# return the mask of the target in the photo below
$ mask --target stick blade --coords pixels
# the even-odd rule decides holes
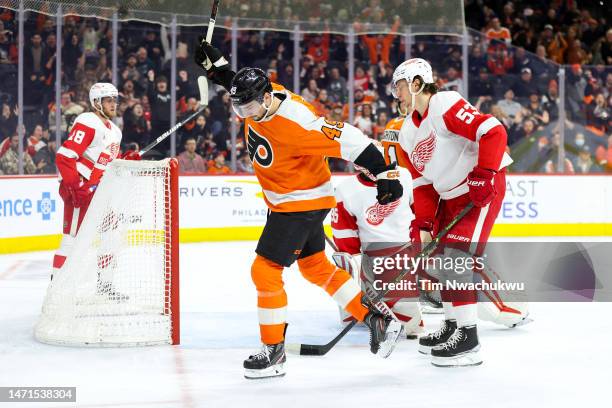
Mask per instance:
[[[200,106],[207,106],[208,104],[208,81],[206,77],[207,76],[199,76],[198,79],[198,85],[200,96]]]

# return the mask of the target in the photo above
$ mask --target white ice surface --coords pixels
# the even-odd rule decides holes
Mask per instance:
[[[253,258],[254,242],[182,244],[180,258],[181,270],[182,343],[179,347],[166,346],[118,349],[86,349],[50,346],[33,340],[32,332],[47,286],[52,252],[42,252],[0,256],[0,386],[77,386],[77,404],[20,404],[0,403],[0,407],[220,407],[331,407],[606,407],[610,406],[612,320],[610,303],[535,303],[531,305],[533,324],[511,330],[483,322],[479,327],[484,363],[481,367],[450,369],[432,367],[427,357],[418,354],[416,341],[403,340],[389,359],[383,360],[369,354],[367,331],[356,329],[325,357],[288,356],[287,375],[282,378],[252,381],[242,378],[242,360],[259,347],[255,292],[250,277],[250,264]],[[293,266],[284,275],[289,301],[288,342],[328,342],[339,330],[335,304],[324,292],[304,280]],[[429,330],[437,327],[440,317],[426,314],[426,325]]]

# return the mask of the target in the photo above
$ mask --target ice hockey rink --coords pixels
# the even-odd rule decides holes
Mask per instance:
[[[288,356],[286,377],[254,381],[243,379],[242,361],[259,346],[255,291],[249,276],[255,241],[181,244],[181,345],[132,348],[76,348],[45,345],[33,339],[33,328],[39,313],[48,282],[52,252],[35,252],[0,256],[0,383],[4,386],[77,386],[77,403],[4,404],[0,406],[89,407],[348,407],[438,407],[459,406],[488,407],[608,407],[609,369],[612,365],[610,341],[612,334],[609,303],[536,303],[531,306],[532,324],[509,330],[483,321],[479,330],[484,364],[478,367],[448,369],[432,367],[427,357],[418,354],[416,340],[402,340],[390,358],[383,360],[369,353],[367,330],[355,329],[325,357]],[[284,278],[289,298],[287,342],[326,343],[337,334],[340,327],[335,304],[323,291],[303,280],[296,267],[285,270]],[[425,315],[426,329],[432,329],[438,326],[440,315]]]

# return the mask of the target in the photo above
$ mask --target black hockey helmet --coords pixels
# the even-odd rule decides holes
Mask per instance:
[[[263,95],[267,92],[272,92],[272,86],[270,81],[265,72],[258,68],[245,67],[238,71],[231,81],[230,90],[230,95],[233,105],[238,106],[244,105],[252,101],[256,100],[261,103],[263,100]]]

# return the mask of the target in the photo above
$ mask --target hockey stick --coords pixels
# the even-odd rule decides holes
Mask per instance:
[[[208,79],[204,76],[200,76],[198,79],[198,84],[200,95],[200,102],[199,100],[200,109],[190,115],[175,125],[159,136],[152,142],[138,152],[141,157],[164,140],[173,133],[180,128],[203,112],[206,107],[208,103]]]
[[[287,350],[302,355],[322,356],[328,353],[358,322],[354,319],[334,338],[328,343],[323,345],[303,344],[287,344]],[[426,245],[426,247],[416,256],[425,258],[432,254],[437,247],[441,239],[475,206],[470,202],[444,229],[440,231],[436,237]],[[397,283],[403,279],[410,271],[408,268],[400,273],[392,283]],[[372,300],[373,303],[379,301],[387,294],[388,289],[377,294]]]
[[[200,109],[159,136],[154,141],[138,152],[141,157],[177,130],[196,117],[203,112],[208,103],[208,79],[204,76],[200,76],[198,79],[198,86],[200,94]],[[213,3],[209,23],[206,34],[206,40],[209,44],[211,42],[220,0],[213,0]]]

